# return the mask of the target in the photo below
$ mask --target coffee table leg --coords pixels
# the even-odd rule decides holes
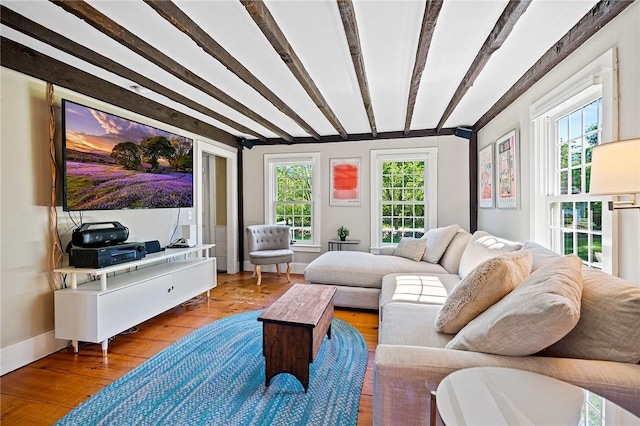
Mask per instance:
[[[332,327],[331,329],[331,324],[329,324],[327,331],[328,340],[329,339],[331,339],[331,333]]]

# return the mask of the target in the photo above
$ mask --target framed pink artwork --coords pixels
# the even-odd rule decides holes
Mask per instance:
[[[338,158],[334,159],[330,159],[330,206],[360,206],[360,158]]]
[[[516,129],[514,129],[497,140],[495,144],[496,160],[496,206],[499,208],[513,209],[518,208],[519,190],[519,149]]]
[[[493,144],[491,144],[479,151],[478,162],[479,162],[478,166],[479,198],[479,207],[484,208],[493,208],[494,193],[493,164]]]

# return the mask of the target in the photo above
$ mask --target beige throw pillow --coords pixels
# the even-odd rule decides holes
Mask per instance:
[[[466,325],[446,346],[447,349],[455,349],[514,356],[524,356],[534,354],[556,342],[568,333],[577,324],[580,314],[580,303],[583,285],[581,269],[582,261],[576,255],[569,255],[547,263],[528,277],[510,293]]]
[[[582,294],[582,301],[580,318],[577,325],[563,338],[542,352],[542,355],[634,363],[640,363],[640,285],[624,279],[606,274],[601,271],[585,267],[582,272],[584,286]]]
[[[421,260],[425,251],[426,244],[426,240],[421,238],[420,239],[412,238],[402,238],[398,244],[394,252],[394,256],[397,256],[407,258],[411,260],[417,261]]]
[[[435,228],[428,230],[423,237],[427,241],[426,245],[426,249],[422,258],[422,260],[430,263],[438,263],[441,257],[442,257],[450,243],[460,228],[460,226],[456,224],[450,226]]]
[[[526,249],[506,254],[489,259],[480,264],[459,283],[447,297],[437,317],[435,324],[438,331],[451,334],[455,334],[473,319],[504,297],[523,281],[530,274],[532,263],[532,253]]]
[[[472,236],[462,255],[459,266],[459,276],[463,278],[482,262],[488,259],[502,254],[519,250],[523,245],[520,243],[498,238],[484,231],[476,231]]]

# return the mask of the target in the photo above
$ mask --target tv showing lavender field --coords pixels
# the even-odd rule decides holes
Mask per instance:
[[[185,137],[78,104],[64,99],[62,105],[63,114],[64,192],[64,209],[68,211],[92,210],[193,207],[193,140]]]

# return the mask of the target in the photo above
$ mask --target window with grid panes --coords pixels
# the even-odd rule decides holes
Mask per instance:
[[[308,245],[316,245],[319,210],[319,203],[317,203],[319,188],[318,170],[319,154],[312,153],[310,154],[283,154],[265,155],[265,181],[267,182],[265,214],[268,223],[287,225],[291,227],[291,237],[297,247]]]
[[[373,247],[396,244],[404,237],[421,238],[427,230],[437,225],[437,187],[436,183],[437,171],[437,148],[409,148],[407,149],[371,150],[371,172],[372,226],[371,241]]]
[[[591,157],[593,147],[598,145],[601,139],[602,117],[602,98],[598,97],[575,109],[560,115],[555,119],[554,164],[554,198],[549,204],[550,209],[552,238],[555,248],[563,254],[576,254],[588,265],[601,268],[602,244],[602,201],[591,201],[588,196],[590,181]]]

